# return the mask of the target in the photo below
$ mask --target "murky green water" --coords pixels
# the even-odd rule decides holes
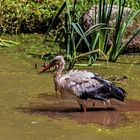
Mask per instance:
[[[79,124],[75,121],[69,120],[66,118],[59,118],[53,119],[45,115],[39,114],[26,113],[19,108],[29,107],[28,106],[33,103],[40,104],[45,104],[46,100],[42,98],[38,98],[39,93],[44,93],[53,94],[54,92],[53,84],[52,73],[40,75],[37,75],[34,65],[36,62],[41,63],[41,61],[37,59],[26,56],[24,51],[17,51],[17,48],[12,49],[10,48],[0,48],[0,140],[78,140],[76,139],[85,140],[116,140],[120,139],[121,140],[125,139],[134,140],[138,139],[140,136],[140,112],[126,112],[126,113],[132,121],[127,122],[114,127],[103,127],[99,125],[95,124],[89,124],[85,125]],[[102,64],[101,66],[97,66],[89,70],[99,74],[105,77],[114,76],[124,76],[124,75],[128,77],[127,81],[120,84],[119,85],[125,88],[128,93],[128,98],[140,100],[140,56],[124,56],[119,59],[117,63],[111,63],[107,68],[106,64]]]

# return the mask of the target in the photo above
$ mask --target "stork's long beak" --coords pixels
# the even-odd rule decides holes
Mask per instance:
[[[50,68],[56,64],[53,62],[51,63],[49,63],[49,64],[42,67],[36,72],[39,74],[40,74],[46,71]]]

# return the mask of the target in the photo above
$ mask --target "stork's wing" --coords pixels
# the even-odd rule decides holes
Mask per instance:
[[[102,83],[103,87],[100,89],[102,89],[102,93],[100,94],[102,97],[109,98],[114,98],[121,101],[124,101],[124,98],[126,98],[126,91],[120,87],[115,86],[113,83],[98,76],[95,76],[94,79],[96,79]]]
[[[69,73],[65,75],[65,78],[67,78],[67,87],[71,89],[74,92],[71,92],[80,98],[85,99],[89,98],[101,100],[106,100],[110,98],[115,98],[119,100],[123,101],[125,97],[125,92],[122,88],[118,87],[117,87],[111,82],[102,78],[98,75],[85,71],[70,71]]]
[[[101,97],[101,96],[97,94],[97,92],[102,86],[103,88],[103,85],[98,79],[94,78],[96,75],[90,72],[84,71],[79,71],[75,70],[77,71],[71,71],[62,78],[66,77],[65,78],[65,81],[67,81],[67,87],[71,89],[73,91],[72,93],[81,98],[85,99],[90,98],[102,100],[106,100],[106,99]]]

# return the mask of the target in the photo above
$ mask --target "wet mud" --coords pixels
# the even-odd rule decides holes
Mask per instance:
[[[85,113],[81,111],[79,106],[75,100],[71,98],[72,99],[61,99],[61,97],[56,98],[54,95],[49,95],[42,93],[36,98],[42,98],[46,100],[46,103],[37,103],[33,102],[28,105],[28,106],[24,108],[19,108],[25,113],[34,114],[47,115],[49,118],[54,119],[59,119],[66,118],[70,120],[76,121],[77,123],[84,124],[97,124],[103,126],[111,127],[120,125],[121,123],[122,125],[127,123],[132,122],[132,120],[135,120],[135,118],[132,118],[130,119],[126,113],[129,112],[136,112],[140,113],[140,101],[128,99],[125,102],[125,104],[119,104],[118,102],[111,100],[111,105],[107,104],[108,103],[104,104],[103,102],[99,101],[95,101],[95,105],[93,108],[92,104],[93,100],[92,101],[90,100],[88,101],[87,112]]]

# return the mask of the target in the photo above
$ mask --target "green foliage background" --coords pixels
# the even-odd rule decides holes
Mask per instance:
[[[47,29],[48,25],[50,24],[52,19],[56,14],[62,5],[64,1],[64,0],[18,0],[1,0],[0,3],[0,32],[15,34],[20,33],[35,33],[33,32],[44,33]],[[78,3],[76,9],[78,10],[77,15],[77,19],[81,17],[84,12],[90,7],[92,6],[92,4],[97,2],[97,0],[82,0],[78,1],[75,1]],[[134,8],[139,8],[140,6],[140,0],[128,0],[127,3],[128,6]],[[57,23],[57,24],[60,23],[62,22],[60,21],[64,19],[60,17],[58,22]],[[74,2],[74,0],[70,0],[68,1]]]
[[[0,3],[0,30],[1,32],[12,33],[12,34],[24,32],[25,33],[39,32],[44,32],[46,27],[50,22],[51,19],[55,14],[61,5],[62,2],[59,0],[54,0],[56,1],[51,0],[51,1],[46,0],[42,1],[32,0],[2,0]]]

